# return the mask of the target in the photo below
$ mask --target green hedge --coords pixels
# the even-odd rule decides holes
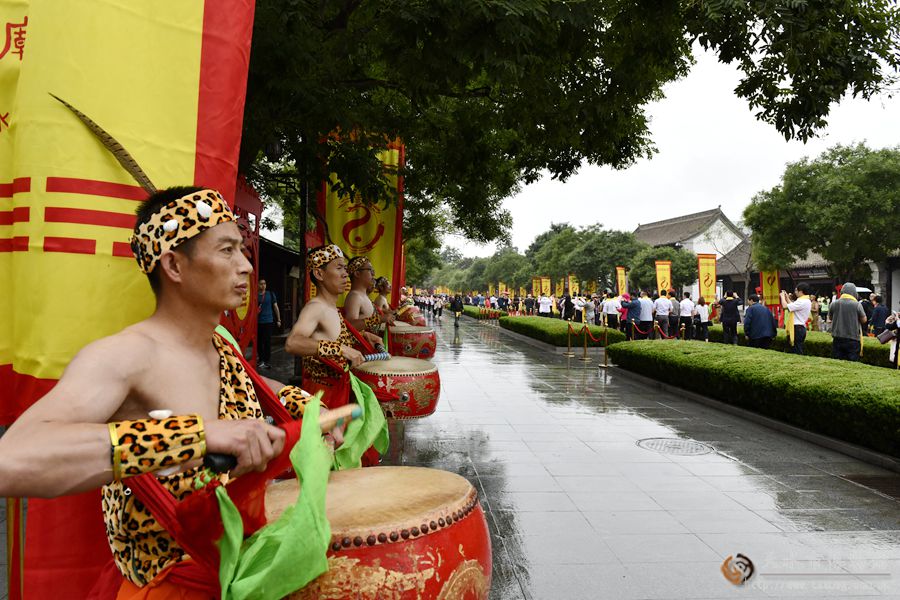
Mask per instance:
[[[809,356],[801,356],[764,350],[690,341],[637,341],[609,347],[610,357],[618,366],[785,422],[798,427],[871,448],[900,458],[900,372],[888,371],[868,365]]]
[[[488,311],[478,307],[465,305],[463,307],[463,314],[470,317],[478,319],[495,319],[509,315],[504,311],[496,309],[491,309]]]
[[[866,364],[891,368],[890,353],[890,344],[882,344],[875,338],[866,337],[864,341],[863,354],[860,361]],[[804,350],[806,355],[830,358],[832,354],[832,337],[830,333],[813,331],[808,333],[804,345]],[[778,333],[771,346],[772,350],[784,351],[790,346],[785,330],[777,329]],[[723,342],[724,338],[722,325],[716,325],[709,328],[709,338],[711,342]],[[739,345],[746,345],[746,339],[743,333],[743,328],[739,326],[738,331]]]
[[[568,346],[567,337],[569,322],[565,320],[542,317],[511,317],[507,316],[500,319],[499,323],[502,328],[560,347]],[[604,339],[604,327],[590,325],[589,329],[593,337],[600,341],[595,342],[588,336],[588,347],[602,347]],[[624,334],[617,330],[608,329],[608,341],[610,345],[626,340]],[[583,337],[572,335],[572,345],[576,347],[583,347]],[[575,330],[580,331],[583,325],[579,323],[572,323]]]

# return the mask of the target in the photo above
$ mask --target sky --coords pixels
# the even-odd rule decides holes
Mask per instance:
[[[512,242],[522,253],[537,235],[548,229],[551,222],[567,222],[578,227],[599,222],[606,228],[633,231],[638,225],[710,209],[720,206],[728,218],[737,222],[754,194],[778,186],[786,164],[807,157],[814,158],[833,145],[866,142],[870,148],[900,146],[900,99],[881,96],[869,101],[848,98],[832,109],[828,127],[806,144],[798,141],[786,142],[774,127],[756,119],[745,100],[740,99],[732,92],[740,80],[737,68],[719,63],[715,55],[697,51],[695,64],[688,76],[664,87],[665,99],[648,106],[651,134],[658,151],[650,160],[641,160],[625,171],[587,165],[565,183],[546,178],[524,188],[502,204],[513,215]],[[457,236],[447,236],[444,244],[459,248],[466,256],[487,256],[494,253],[497,244],[477,245]]]

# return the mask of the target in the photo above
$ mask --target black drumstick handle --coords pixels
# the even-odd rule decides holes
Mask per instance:
[[[219,474],[228,472],[234,469],[237,465],[237,458],[231,455],[215,453],[209,453],[204,456],[203,462],[203,466],[207,468],[214,473]]]

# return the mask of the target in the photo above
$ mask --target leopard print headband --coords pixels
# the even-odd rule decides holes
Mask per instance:
[[[237,220],[219,192],[211,189],[204,189],[186,195],[170,202],[153,214],[147,222],[136,226],[131,241],[131,249],[142,272],[151,273],[159,261],[163,253],[171,250],[202,232],[222,223]]]
[[[349,261],[347,269],[350,276],[353,276],[360,271],[366,268],[371,264],[368,258],[360,256],[361,257],[354,257]]]
[[[344,254],[340,248],[334,244],[320,247],[310,251],[307,257],[307,269],[310,273],[313,269],[322,267],[326,265],[336,258],[343,258]]]

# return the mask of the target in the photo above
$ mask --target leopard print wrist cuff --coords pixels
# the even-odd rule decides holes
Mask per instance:
[[[307,394],[300,388],[296,386],[289,385],[282,388],[278,393],[278,398],[294,419],[302,419],[307,404],[313,397]]]
[[[318,357],[327,357],[340,358],[342,355],[341,348],[341,344],[336,341],[322,340],[318,342],[317,353]]]
[[[365,329],[371,332],[375,332],[382,324],[381,317],[377,314],[375,314],[365,320],[364,323]]]
[[[206,450],[205,434],[202,418],[198,415],[171,416],[165,419],[148,419],[113,422],[108,424],[112,453],[113,479],[118,481],[124,478],[178,465],[203,456]]]

